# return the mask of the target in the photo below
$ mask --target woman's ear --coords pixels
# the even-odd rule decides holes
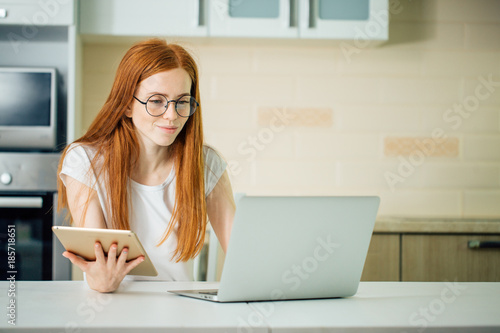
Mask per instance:
[[[129,118],[132,118],[132,113],[131,106],[128,106],[126,110],[125,111],[125,116]]]

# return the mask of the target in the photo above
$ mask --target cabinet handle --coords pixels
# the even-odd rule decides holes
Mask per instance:
[[[470,240],[472,241],[468,241],[468,248],[470,249],[474,249],[493,248],[500,248],[500,241],[488,241]]]
[[[286,28],[291,27],[291,10],[290,1],[293,1],[291,0],[286,0],[282,2],[282,4],[283,26]]]
[[[0,18],[6,18],[7,16],[7,10],[3,8],[0,8]]]
[[[204,16],[203,14],[205,9],[204,6],[203,1],[205,0],[193,0],[194,10],[194,26],[199,27],[203,26],[204,24]]]
[[[301,20],[300,25],[301,23],[301,28],[306,29],[314,28],[316,24],[316,0],[301,0],[301,6],[300,10]]]

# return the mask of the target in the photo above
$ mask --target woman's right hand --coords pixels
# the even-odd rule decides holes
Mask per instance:
[[[66,251],[62,255],[67,258],[84,272],[85,272],[87,281],[90,288],[100,292],[112,292],[116,290],[126,275],[134,268],[144,261],[144,256],[141,256],[126,263],[128,248],[123,249],[117,258],[117,244],[112,244],[106,257],[100,243],[96,241],[95,246],[95,251],[96,261],[87,261],[80,257],[70,252]]]

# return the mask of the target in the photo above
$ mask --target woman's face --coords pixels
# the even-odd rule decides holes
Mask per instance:
[[[135,99],[133,101],[126,113],[127,117],[131,118],[139,137],[146,147],[153,146],[160,146],[164,147],[169,146],[173,143],[188,119],[189,118],[181,117],[175,112],[175,103],[169,103],[168,108],[163,115],[156,117],[151,116],[146,110],[145,106]],[[191,87],[191,80],[187,72],[181,68],[176,68],[168,71],[158,73],[151,76],[142,81],[139,85],[134,96],[142,102],[146,102],[150,96],[157,94],[163,95],[169,100],[176,100],[185,95],[190,95]]]

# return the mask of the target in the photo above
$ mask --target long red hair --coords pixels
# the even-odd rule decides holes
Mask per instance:
[[[104,209],[109,209],[112,229],[130,229],[128,205],[129,200],[128,185],[132,170],[139,156],[140,150],[134,126],[130,118],[124,115],[133,99],[133,95],[141,81],[157,73],[177,68],[183,68],[189,74],[192,83],[190,94],[200,102],[198,71],[195,61],[183,47],[175,44],[169,44],[159,39],[151,39],[133,45],[124,56],[118,68],[111,91],[104,105],[85,134],[75,142],[93,147],[97,153],[91,162],[93,172],[97,178],[104,177],[109,201]],[[176,230],[178,241],[177,247],[173,255],[177,262],[187,260],[197,255],[203,247],[207,218],[204,183],[203,134],[200,104],[196,111],[187,121],[174,142],[169,148],[169,154],[173,154],[176,180],[175,204],[170,222],[159,244],[160,245]],[[58,205],[60,209],[68,207],[65,186],[59,178],[58,182],[59,200]],[[59,169],[60,174],[63,161],[69,148],[68,146],[63,152]]]

